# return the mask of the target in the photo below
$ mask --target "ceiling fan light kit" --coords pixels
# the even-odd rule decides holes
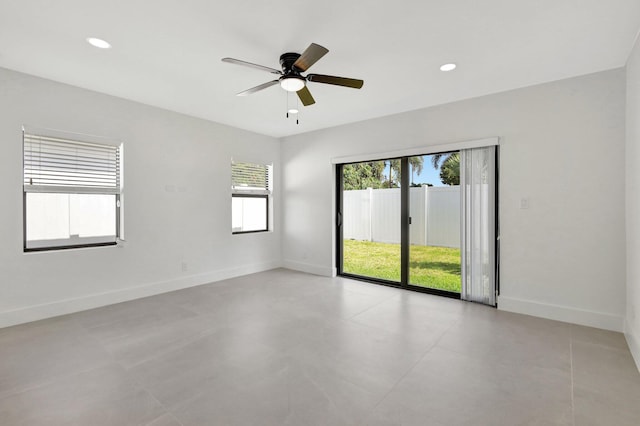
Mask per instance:
[[[286,77],[284,76],[280,78],[280,84],[283,89],[289,92],[297,92],[302,89],[305,85],[305,79],[299,76],[290,76]]]
[[[282,71],[273,68],[252,63],[232,58],[223,58],[221,61],[244,66],[269,72],[281,76],[277,79],[246,90],[237,94],[237,96],[246,96],[280,83],[281,87],[288,92],[296,92],[300,100],[304,106],[313,105],[315,101],[308,88],[306,83],[310,82],[328,84],[359,89],[363,86],[363,80],[334,76],[314,74],[301,75],[307,70],[328,52],[328,49],[313,43],[301,54],[291,52],[280,55],[280,63]]]

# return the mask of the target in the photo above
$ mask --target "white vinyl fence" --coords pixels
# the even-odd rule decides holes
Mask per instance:
[[[400,221],[401,209],[399,188],[383,189],[369,189],[363,190],[352,190],[343,192],[343,238],[388,243],[400,243]],[[459,186],[437,187],[425,187],[410,188],[410,214],[412,221],[410,228],[410,244],[456,248],[460,248],[460,193]]]

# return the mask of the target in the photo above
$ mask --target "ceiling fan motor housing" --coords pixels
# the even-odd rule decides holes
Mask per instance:
[[[292,66],[301,55],[297,53],[289,53],[285,53],[280,56],[280,63],[282,67],[283,72],[285,76],[292,74],[295,75],[299,75],[299,70],[298,70]]]

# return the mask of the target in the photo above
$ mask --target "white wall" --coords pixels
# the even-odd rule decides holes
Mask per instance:
[[[330,274],[334,272],[334,176],[330,158],[403,149],[495,136],[501,137],[500,155],[501,289],[498,308],[615,330],[622,330],[625,307],[624,143],[625,72],[619,69],[381,118],[286,138],[283,142],[284,185],[283,262],[285,266],[317,273]],[[521,198],[529,198],[530,208],[525,210],[519,208]]]
[[[638,39],[627,64],[627,87],[626,100],[627,104],[626,119],[626,187],[627,265],[627,311],[625,329],[626,337],[637,364],[640,369],[640,41]]]
[[[280,218],[280,142],[275,139],[89,91],[6,70],[0,68],[0,192],[2,196],[0,217],[0,327],[143,296],[279,266],[281,262]],[[126,244],[122,247],[109,247],[24,254],[22,248],[22,143],[21,128],[22,124],[121,139],[124,143],[125,223]],[[231,236],[231,202],[230,163],[232,157],[239,161],[273,163],[275,176],[274,207],[276,213],[275,232]],[[187,272],[182,271],[182,262],[187,263]]]
[[[334,271],[334,191],[331,158],[496,136],[501,136],[500,183],[500,214],[502,237],[500,308],[621,331],[625,310],[624,139],[625,72],[615,70],[372,120],[283,139],[281,159],[278,140],[7,70],[0,69],[0,191],[3,195],[0,214],[0,327],[279,266],[282,259],[287,267],[328,275]],[[27,254],[22,253],[22,169],[21,128],[24,124],[122,139],[125,144],[125,214],[126,246]],[[628,235],[627,336],[638,355],[640,296],[640,225],[639,169],[635,165],[639,159],[639,49],[637,45],[627,68],[627,219]],[[230,158],[275,164],[275,232],[231,236]],[[519,210],[520,198],[529,198],[530,210]],[[188,271],[182,272],[182,263],[187,262]]]

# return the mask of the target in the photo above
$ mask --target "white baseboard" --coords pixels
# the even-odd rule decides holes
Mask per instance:
[[[252,264],[240,267],[214,271],[202,274],[186,276],[171,280],[153,283],[85,296],[26,307],[10,311],[0,312],[0,328],[82,311],[168,292],[196,286],[231,278],[278,268],[282,266],[280,261],[273,261],[256,264]]]
[[[640,338],[636,331],[631,326],[629,322],[625,320],[625,336],[631,353],[635,361],[637,367],[640,372]]]
[[[331,277],[335,277],[335,268],[317,265],[301,262],[290,260],[283,260],[283,267],[285,268],[317,275]]]
[[[498,297],[498,309],[511,312],[524,314],[581,325],[614,331],[623,332],[624,321],[623,317],[615,315],[600,312],[577,309],[572,307],[549,304],[502,296]]]

